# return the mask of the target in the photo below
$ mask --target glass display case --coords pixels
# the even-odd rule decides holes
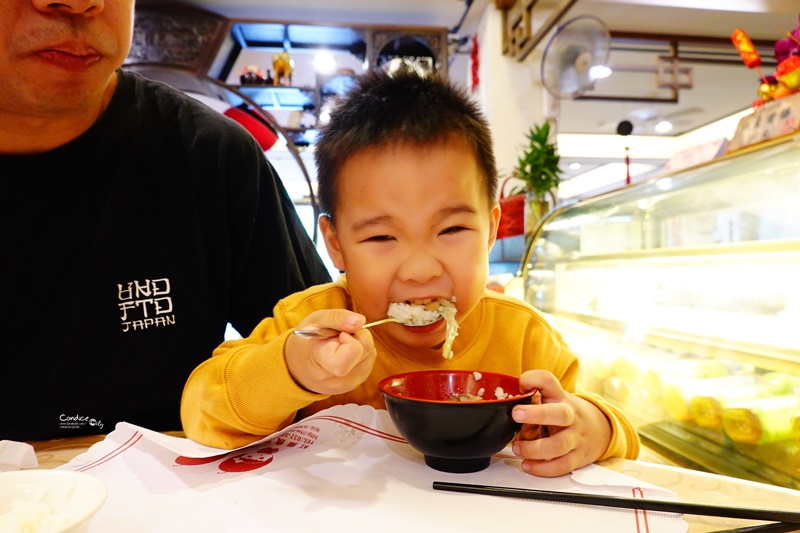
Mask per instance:
[[[582,387],[600,394],[623,409],[635,423],[644,444],[681,466],[800,489],[800,137],[791,137],[730,154],[703,165],[641,183],[558,209],[548,215],[531,240],[520,267],[524,299],[548,314],[582,360]]]

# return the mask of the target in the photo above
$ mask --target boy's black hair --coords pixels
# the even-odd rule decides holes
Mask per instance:
[[[343,165],[350,157],[368,148],[407,143],[419,146],[432,146],[446,141],[450,135],[460,136],[471,146],[480,171],[483,176],[490,206],[495,201],[497,192],[497,174],[490,129],[482,114],[465,89],[451,83],[442,75],[421,75],[408,68],[402,68],[393,72],[374,70],[359,77],[356,84],[336,105],[331,113],[329,122],[322,127],[315,146],[318,185],[317,196],[321,213],[333,217],[337,201],[337,177]]]

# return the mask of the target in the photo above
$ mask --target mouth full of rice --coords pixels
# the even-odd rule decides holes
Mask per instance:
[[[388,316],[396,319],[406,326],[421,326],[433,323],[442,318],[446,321],[446,335],[442,354],[445,359],[453,358],[452,345],[457,335],[458,324],[455,318],[456,312],[455,302],[441,298],[425,304],[403,303],[390,303],[387,313]]]

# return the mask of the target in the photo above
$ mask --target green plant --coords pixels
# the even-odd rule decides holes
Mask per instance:
[[[556,145],[548,141],[550,133],[550,123],[546,122],[541,125],[536,125],[528,130],[526,137],[529,143],[524,149],[523,153],[518,159],[517,167],[513,171],[513,176],[523,181],[523,185],[514,189],[511,194],[525,192],[540,200],[544,199],[545,194],[559,184],[561,171],[559,167],[560,157],[556,150]]]

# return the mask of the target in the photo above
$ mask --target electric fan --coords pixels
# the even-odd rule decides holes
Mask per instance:
[[[554,34],[546,46],[541,64],[541,78],[545,89],[557,99],[572,99],[593,88],[594,82],[598,77],[596,68],[605,66],[610,50],[610,34],[606,25],[595,16],[583,15],[572,18],[557,28]]]

